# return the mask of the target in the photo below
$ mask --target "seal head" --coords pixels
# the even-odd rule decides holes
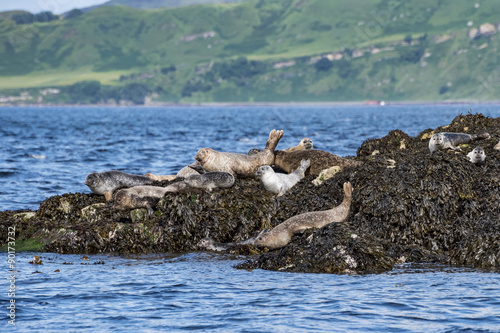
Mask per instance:
[[[484,166],[485,164],[486,155],[483,148],[479,147],[475,147],[471,152],[467,154],[467,156],[472,163],[477,165],[480,166]]]

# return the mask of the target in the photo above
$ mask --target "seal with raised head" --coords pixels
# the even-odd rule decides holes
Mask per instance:
[[[303,150],[312,149],[313,147],[313,143],[311,139],[309,138],[303,138],[297,146],[287,148],[283,149],[283,151],[290,152],[299,150]]]
[[[309,212],[297,215],[292,217],[268,231],[261,233],[252,244],[258,247],[266,247],[269,249],[278,249],[287,245],[294,234],[310,228],[320,228],[328,224],[336,222],[343,222],[348,218],[352,199],[352,186],[350,182],[343,183],[344,195],[343,202],[339,205],[329,210]]]
[[[485,164],[486,155],[483,148],[479,147],[477,147],[467,154],[467,156],[472,163],[477,165],[480,166],[484,166]]]
[[[153,180],[147,177],[143,176],[129,174],[121,171],[111,170],[112,171],[100,172],[95,172],[88,175],[85,181],[85,185],[89,187],[92,192],[100,195],[104,195],[107,201],[112,200],[112,193],[117,189],[143,185],[151,184]]]
[[[203,148],[199,150],[195,158],[200,162],[202,166],[207,172],[216,171],[221,171],[228,172],[238,177],[253,177],[257,169],[261,166],[266,165],[270,165],[274,163],[274,151],[283,135],[283,131],[272,130],[269,135],[265,148],[263,151],[251,156],[239,153],[219,152],[209,148]]]
[[[150,217],[154,213],[153,209],[161,198],[165,196],[165,193],[172,192],[172,188],[167,187],[147,186],[137,186],[128,188],[117,191],[113,205],[113,208],[118,209],[127,209],[146,208]]]
[[[468,144],[474,141],[484,139],[489,139],[490,135],[487,133],[475,134],[455,133],[443,132],[439,133],[433,134],[429,141],[429,149],[431,154],[435,151],[439,150],[443,150],[452,149],[456,151],[460,151],[460,148],[456,147],[457,145],[464,144]]]
[[[323,170],[334,166],[338,166],[342,169],[351,166],[357,166],[362,164],[362,162],[350,159],[340,157],[331,153],[325,151],[308,149],[309,150],[302,150],[290,152],[279,150],[275,152],[275,161],[274,165],[288,173],[290,173],[297,169],[302,160],[310,160],[310,166],[306,172],[306,175],[318,175]]]
[[[294,172],[289,174],[277,173],[269,166],[260,166],[256,173],[256,177],[259,179],[266,190],[280,196],[287,192],[291,188],[302,179],[305,177],[305,172],[310,165],[310,160],[302,160],[298,168]]]

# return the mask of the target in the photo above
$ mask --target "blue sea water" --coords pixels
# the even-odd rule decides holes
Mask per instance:
[[[292,273],[237,270],[232,267],[246,258],[206,253],[190,253],[141,256],[89,255],[89,260],[80,255],[41,254],[44,265],[30,265],[33,253],[16,253],[16,326],[8,324],[9,288],[7,254],[0,255],[0,271],[4,272],[0,287],[0,331],[45,332],[67,331],[122,332],[198,331],[221,332],[500,332],[500,277],[498,273],[453,267],[404,265],[384,274],[360,276]],[[449,124],[457,114],[478,113],[494,117],[500,117],[500,105],[391,105],[383,107],[365,106],[223,107],[108,108],[88,107],[0,108],[0,210],[35,209],[48,196],[72,192],[90,192],[83,182],[89,172],[116,169],[138,174],[173,174],[192,161],[198,149],[208,147],[220,150],[246,153],[251,147],[263,148],[270,129],[283,129],[285,134],[278,148],[296,145],[304,137],[310,137],[316,147],[342,156],[353,155],[364,140],[384,136],[392,129],[400,129],[413,137],[425,129]]]

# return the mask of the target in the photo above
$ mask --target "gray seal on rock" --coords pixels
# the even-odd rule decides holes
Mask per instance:
[[[192,175],[199,175],[205,173],[205,171],[201,165],[198,161],[186,166],[179,171],[176,175],[176,177],[180,177],[185,178]]]
[[[104,195],[107,201],[112,200],[112,193],[117,189],[143,185],[151,184],[153,180],[147,177],[143,176],[129,174],[121,171],[111,170],[112,171],[100,172],[95,172],[88,175],[85,181],[85,185],[89,187],[92,192],[100,195]]]
[[[460,148],[456,147],[457,145],[464,144],[468,144],[474,141],[484,139],[489,139],[490,135],[487,133],[476,134],[454,133],[445,132],[433,134],[429,141],[429,149],[431,154],[437,150],[441,150],[452,149],[456,151],[460,151]]]
[[[283,135],[283,131],[272,130],[269,135],[265,148],[263,151],[251,156],[237,153],[221,152],[216,151],[210,148],[203,148],[199,150],[195,158],[200,162],[203,167],[207,172],[216,171],[221,171],[228,172],[238,177],[253,177],[257,169],[261,166],[266,165],[270,165],[274,163],[274,151]]]
[[[479,147],[477,147],[467,154],[467,156],[472,163],[477,165],[480,166],[484,166],[485,164],[486,155],[483,148]]]
[[[202,174],[194,175],[189,176],[183,180],[188,186],[193,188],[204,189],[208,191],[211,191],[216,188],[228,188],[234,185],[235,179],[233,175],[228,172],[214,171]]]
[[[308,149],[309,150],[302,150],[290,152],[279,150],[275,152],[275,161],[274,165],[288,173],[290,173],[297,169],[302,160],[310,160],[310,166],[305,175],[319,175],[322,170],[335,166],[338,166],[342,169],[351,166],[357,166],[362,164],[362,162],[350,159],[340,157],[331,153],[325,151]]]
[[[172,188],[167,187],[147,186],[137,186],[128,188],[117,191],[113,205],[113,208],[118,209],[127,209],[146,208],[150,217],[154,213],[153,209],[161,198],[165,196],[165,193],[172,192]]]
[[[343,183],[344,195],[343,202],[339,205],[331,209],[323,211],[317,211],[300,214],[290,218],[269,231],[265,231],[258,236],[252,245],[259,247],[266,247],[272,250],[282,248],[288,244],[294,234],[310,228],[320,228],[328,224],[336,222],[343,222],[348,218],[352,199],[352,186],[350,182]]]
[[[313,143],[311,139],[309,138],[303,138],[297,146],[287,148],[283,149],[283,151],[290,152],[299,150],[303,150],[312,149],[313,147]]]
[[[256,173],[256,177],[259,179],[266,190],[280,196],[287,192],[291,188],[302,179],[305,177],[305,173],[310,164],[310,160],[302,160],[298,168],[294,172],[289,174],[277,173],[269,166],[260,166]]]

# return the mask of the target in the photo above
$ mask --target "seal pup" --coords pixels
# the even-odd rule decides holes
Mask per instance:
[[[266,247],[272,250],[282,248],[288,244],[294,234],[310,228],[320,228],[328,224],[336,222],[344,222],[348,217],[352,199],[352,186],[350,182],[343,183],[344,195],[343,202],[339,205],[329,210],[321,211],[317,211],[300,214],[290,218],[272,229],[272,230],[261,233],[252,244],[258,247]]]
[[[275,152],[275,161],[274,165],[288,173],[290,173],[297,169],[302,160],[310,160],[310,168],[307,170],[306,175],[319,175],[322,170],[335,166],[338,166],[342,169],[351,166],[357,166],[364,163],[354,160],[343,158],[325,151],[309,149],[307,150],[301,150],[290,152],[279,150]]]
[[[133,209],[142,207],[147,209],[149,217],[150,215],[151,217],[154,213],[153,209],[161,198],[167,193],[173,191],[168,187],[146,186],[137,186],[128,188],[117,191],[113,205],[113,208],[118,209]]]
[[[467,154],[467,156],[472,163],[477,165],[480,166],[484,166],[485,164],[486,155],[483,148],[479,147],[477,147]]]
[[[260,166],[256,173],[256,177],[259,179],[266,190],[280,196],[287,192],[291,188],[302,179],[305,177],[305,173],[306,169],[310,166],[310,160],[302,160],[298,168],[294,172],[289,174],[277,173],[269,166]]]
[[[441,150],[452,149],[456,151],[460,151],[460,148],[456,147],[457,145],[464,144],[468,144],[474,141],[484,139],[489,139],[490,135],[487,133],[476,134],[454,133],[445,132],[433,134],[429,141],[429,148],[431,155],[434,151]]]
[[[120,171],[114,170],[103,172],[95,172],[88,175],[85,181],[85,185],[89,187],[91,191],[97,194],[105,196],[107,202],[112,199],[112,193],[119,188],[124,188],[143,185],[151,184],[153,180],[145,176],[133,175]]]
[[[313,143],[311,139],[309,138],[303,138],[297,146],[287,148],[283,149],[283,151],[290,152],[300,150],[312,149],[313,147]]]
[[[196,160],[200,162],[202,166],[207,172],[216,171],[223,171],[228,172],[237,177],[253,177],[258,168],[263,165],[270,165],[274,163],[274,151],[283,135],[283,131],[274,129],[270,133],[264,150],[263,151],[251,156],[239,153],[219,152],[209,148],[204,148],[200,149],[195,157]]]
[[[233,186],[235,182],[235,178],[231,173],[219,171],[215,171],[202,174],[194,175],[189,176],[182,181],[192,188],[204,189],[210,192],[211,191],[216,188],[228,188]]]

